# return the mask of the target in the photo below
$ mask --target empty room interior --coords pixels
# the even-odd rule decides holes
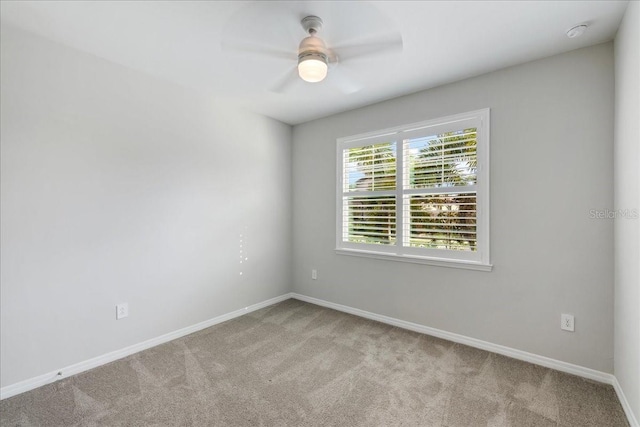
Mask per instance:
[[[640,2],[629,1],[1,1],[1,258],[0,425],[10,426],[640,426]]]

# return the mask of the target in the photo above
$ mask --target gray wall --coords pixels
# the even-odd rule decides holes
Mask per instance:
[[[613,222],[590,219],[590,210],[613,206],[613,44],[608,43],[555,56],[297,126],[293,131],[294,292],[421,324],[607,372],[613,372]],[[483,272],[335,255],[335,143],[340,137],[487,107],[491,107],[491,243],[493,272]],[[560,313],[575,314],[576,333],[560,331]],[[311,281],[310,269],[318,268],[318,280]]]
[[[616,70],[615,109],[616,113],[614,158],[615,172],[615,210],[635,209],[640,212],[640,77],[640,3],[630,2],[621,26],[615,40],[615,66]],[[640,219],[636,218],[632,219],[621,217],[614,221],[615,239],[615,374],[637,419],[640,420]]]
[[[291,128],[281,123],[234,109],[224,103],[2,25],[1,138],[1,386],[5,386],[153,338],[290,291],[291,151]],[[129,302],[130,317],[116,322],[115,303]],[[239,264],[240,234],[248,261]]]

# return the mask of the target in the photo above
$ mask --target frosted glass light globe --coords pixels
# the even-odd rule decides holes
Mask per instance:
[[[319,82],[325,79],[328,69],[326,62],[313,56],[308,56],[300,59],[298,66],[298,71],[300,78],[308,82],[313,82],[311,83]]]

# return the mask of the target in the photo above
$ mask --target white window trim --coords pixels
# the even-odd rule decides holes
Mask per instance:
[[[337,139],[336,150],[336,253],[342,255],[356,256],[388,260],[484,271],[491,271],[490,254],[490,218],[489,214],[490,206],[489,192],[490,188],[490,109],[486,108],[411,124],[399,126]],[[478,162],[476,192],[477,213],[476,228],[478,235],[477,249],[478,259],[464,259],[467,254],[451,251],[427,250],[405,247],[401,243],[392,246],[374,245],[366,245],[342,241],[343,176],[343,150],[347,148],[396,140],[397,156],[402,156],[402,141],[417,135],[424,135],[425,129],[429,128],[429,134],[436,134],[455,126],[459,129],[461,122],[473,121],[478,133],[477,140],[477,154]],[[396,170],[398,185],[393,194],[402,191],[401,187],[403,174],[402,165],[398,164]],[[397,203],[397,219],[401,218],[402,203]],[[396,223],[396,235],[401,235],[402,224]],[[458,257],[446,257],[447,253]],[[430,255],[425,255],[424,251],[429,251]],[[406,193],[414,190],[405,190]],[[394,140],[394,135],[398,135]]]

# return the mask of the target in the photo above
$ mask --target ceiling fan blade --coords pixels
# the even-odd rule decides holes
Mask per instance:
[[[292,20],[290,16],[286,17],[280,16],[276,25],[282,33],[286,34],[286,42],[290,44],[297,52],[297,48],[302,38],[307,36],[307,35],[299,24],[298,20]],[[270,26],[269,31],[273,31],[274,30],[272,26]]]
[[[386,53],[397,52],[401,52],[403,48],[403,41],[401,33],[394,33],[382,36],[372,37],[355,41],[337,44],[332,47],[332,55],[330,55],[330,60],[340,62],[364,57],[368,57]]]
[[[291,89],[291,88],[299,79],[298,73],[297,71],[297,67],[293,67],[270,87],[270,91],[278,93],[283,93]]]
[[[362,85],[356,82],[354,78],[352,78],[350,74],[346,72],[343,67],[335,67],[334,69],[330,69],[329,71],[327,80],[337,88],[343,93],[347,94],[351,94],[359,91],[362,89]]]
[[[297,52],[265,45],[244,41],[230,41],[228,40],[221,43],[221,48],[225,51],[231,51],[254,54],[271,58],[284,59],[293,61],[297,60]]]

